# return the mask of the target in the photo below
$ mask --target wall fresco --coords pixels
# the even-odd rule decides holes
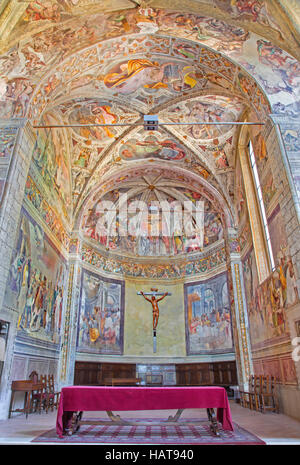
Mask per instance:
[[[28,337],[56,343],[60,340],[63,317],[63,304],[67,266],[63,258],[38,224],[23,209],[19,225],[19,233],[12,261],[8,283],[6,288],[5,305],[18,312],[18,321],[17,325],[18,333],[17,338]]]
[[[272,170],[271,161],[269,157],[263,132],[260,128],[258,129],[252,129],[250,130],[254,153],[263,196],[264,204],[267,214],[271,213],[273,206],[273,200],[278,197],[279,191],[279,186],[275,183]]]
[[[30,174],[29,174],[26,181],[25,188],[25,197],[34,207],[37,211],[39,215],[44,221],[54,235],[63,246],[67,250],[68,250],[70,239],[69,235],[67,233],[60,216],[58,216],[57,212],[52,208],[46,200]]]
[[[48,189],[49,195],[53,198],[53,202],[61,212],[66,219],[70,218],[71,214],[71,184],[69,163],[63,131],[59,130],[43,130],[39,130],[37,139],[33,153],[33,163],[37,170],[41,178],[41,183]],[[51,120],[47,122],[52,123]]]
[[[124,288],[124,284],[118,281],[105,279],[83,269],[82,276],[80,306],[78,328],[77,351],[83,352],[107,354],[122,354],[123,350]]]
[[[82,226],[82,230],[85,238],[89,238],[108,250],[122,252],[127,255],[150,256],[166,256],[188,254],[199,251],[223,239],[223,228],[221,216],[211,203],[200,194],[187,188],[179,188],[163,178],[156,179],[153,185],[149,176],[144,179],[136,179],[128,188],[116,189],[104,195],[88,212]],[[187,229],[187,220],[184,214],[185,202],[194,205],[199,201],[203,201],[203,220],[201,224],[194,226],[190,233]],[[114,221],[107,220],[107,212],[102,208],[106,201],[115,207]],[[118,209],[119,202],[126,196],[127,218],[124,222]],[[142,202],[145,207],[144,214],[137,214],[138,202]],[[179,204],[180,213],[174,208],[175,203]],[[105,227],[106,221],[111,221],[111,227]],[[167,210],[171,212],[172,204],[174,209],[174,213],[167,214]]]
[[[227,275],[225,273],[205,281],[196,283],[185,284],[184,288],[185,294],[186,336],[187,342],[187,353],[190,355],[195,354],[229,352],[233,350],[233,345],[231,325],[230,302],[228,291]]]
[[[284,248],[277,254],[278,258],[275,271],[261,284],[258,283],[257,273],[254,253],[253,248],[243,260],[243,267],[250,326],[250,335],[253,348],[273,344],[279,339],[287,339],[289,336],[289,330],[287,324],[286,310],[299,301],[295,278],[294,269],[291,259]]]
[[[296,120],[291,124],[287,124],[281,123],[280,128],[288,158],[292,173],[293,180],[298,199],[300,202],[300,164],[299,160],[300,146],[299,140],[300,136],[300,126]]]

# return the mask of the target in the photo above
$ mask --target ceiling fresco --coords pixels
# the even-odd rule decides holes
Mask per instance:
[[[238,0],[231,1],[189,2],[191,11],[197,2],[201,14],[180,12],[180,6],[173,2],[171,10],[166,9],[171,2],[165,1],[162,9],[150,5],[158,2],[147,2],[148,7],[142,8],[137,7],[139,2],[122,1],[106,2],[89,2],[81,1],[76,4],[61,1],[37,2],[15,1],[10,2],[2,13],[3,33],[3,54],[1,58],[1,84],[3,98],[5,93],[5,75],[8,80],[7,84],[17,85],[16,79],[22,79],[15,92],[29,95],[38,81],[50,68],[66,59],[66,57],[91,45],[111,39],[138,33],[152,33],[188,39],[196,43],[201,43],[232,58],[250,72],[264,88],[275,108],[290,105],[290,112],[295,111],[293,90],[299,79],[299,64],[296,59],[299,52],[299,43],[292,33],[290,20],[284,22],[284,14],[277,2]],[[193,58],[193,51],[188,47],[179,47],[183,57]],[[11,16],[18,11],[14,26]],[[13,98],[12,92],[6,89],[7,97]],[[30,87],[26,86],[28,78],[32,79]],[[103,59],[107,59],[107,54],[101,54]],[[121,46],[116,41],[114,48]],[[258,29],[262,35],[257,34]]]
[[[133,1],[129,0],[72,0],[42,1],[6,0],[0,7],[0,119],[28,118],[33,125],[64,126],[37,130],[37,141],[33,158],[33,169],[45,187],[46,193],[71,229],[76,224],[100,185],[112,176],[125,179],[133,168],[151,170],[154,165],[160,172],[174,170],[179,178],[188,172],[198,177],[200,183],[207,183],[220,198],[232,216],[236,216],[233,202],[236,146],[240,127],[231,124],[213,125],[212,122],[261,121],[267,114],[283,112],[292,116],[298,116],[300,97],[299,33],[283,1],[241,0],[172,0]],[[142,124],[144,114],[157,114],[161,124],[158,131],[144,131]]]
[[[99,44],[69,59],[46,78],[33,98],[35,105],[30,111],[30,115],[38,123],[40,113],[45,118],[49,112],[57,115],[57,123],[68,125],[115,123],[116,127],[80,127],[66,128],[71,138],[71,155],[73,178],[73,206],[78,213],[83,200],[107,170],[126,168],[126,162],[149,161],[154,158],[183,164],[207,178],[210,172],[214,175],[212,181],[218,185],[230,202],[230,180],[234,166],[234,154],[237,129],[234,125],[215,127],[208,124],[213,121],[229,122],[239,120],[250,104],[258,116],[268,113],[269,106],[263,93],[247,73],[224,57],[208,49],[181,39],[169,39],[159,36],[134,36],[122,41],[120,48],[116,47],[116,40],[101,46],[102,52],[107,54],[107,62],[98,58]],[[156,134],[145,136],[145,131],[138,132],[134,124],[141,123],[142,114],[155,111],[166,125]],[[175,122],[192,121],[199,122],[202,118],[207,124],[179,127]],[[193,51],[195,59],[182,58],[180,51],[183,46]],[[149,53],[149,49],[155,51],[151,60],[145,58]],[[123,56],[133,52],[132,58],[124,60]],[[125,122],[129,125],[125,129],[117,125]],[[92,97],[96,92],[99,98]],[[83,66],[84,74],[80,71]]]

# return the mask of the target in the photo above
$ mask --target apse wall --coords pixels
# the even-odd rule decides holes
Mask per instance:
[[[82,265],[80,282],[79,313],[77,320],[76,353],[76,361],[120,361],[138,363],[166,363],[192,361],[232,360],[235,358],[231,325],[231,313],[224,245],[223,242],[190,263],[177,264],[170,259],[168,264],[148,263],[138,262],[138,258],[131,262],[118,262],[116,257],[106,257],[98,250],[92,249],[90,245],[82,244]],[[153,321],[152,304],[139,293],[144,292],[148,298],[154,288],[161,294],[169,293],[159,304],[159,319],[157,327],[156,348],[154,353],[153,338]]]

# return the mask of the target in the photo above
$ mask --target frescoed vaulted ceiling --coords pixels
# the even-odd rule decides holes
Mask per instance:
[[[125,176],[132,169],[150,170],[155,164],[155,169],[172,170],[179,176],[189,172],[198,177],[198,183],[209,183],[222,199],[234,222],[234,176],[237,141],[240,129],[238,125],[213,125],[208,123],[221,122],[262,121],[267,114],[284,112],[296,116],[299,111],[299,33],[285,1],[241,0],[164,0],[133,1],[129,0],[100,1],[96,0],[19,1],[2,1],[0,8],[0,118],[28,118],[33,126],[44,126],[37,130],[37,142],[33,159],[33,168],[47,189],[54,205],[71,229],[82,215],[82,210],[100,186],[113,176]],[[158,131],[144,131],[142,124],[144,114],[157,114],[161,124]],[[300,7],[295,3],[295,15]],[[203,125],[191,124],[198,121]]]

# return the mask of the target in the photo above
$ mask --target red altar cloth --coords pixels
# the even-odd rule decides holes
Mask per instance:
[[[59,437],[62,437],[64,431],[71,419],[73,412],[80,411],[118,411],[151,410],[199,408],[217,408],[217,419],[222,425],[225,430],[233,430],[230,408],[226,390],[221,387],[139,387],[74,386],[62,388],[57,415],[56,430]]]

